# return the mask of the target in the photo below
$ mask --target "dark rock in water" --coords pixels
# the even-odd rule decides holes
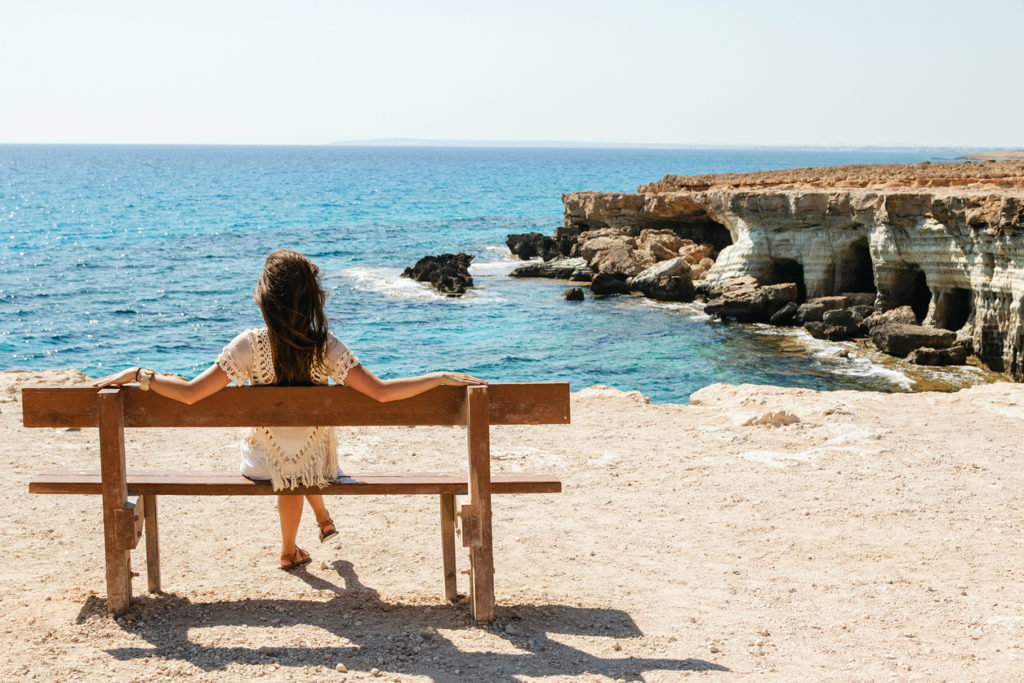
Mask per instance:
[[[789,302],[771,316],[769,321],[772,325],[783,326],[793,324],[795,316],[798,310],[798,305],[794,302]]]
[[[538,232],[531,232],[519,234],[508,234],[506,243],[512,253],[523,260],[540,257],[545,261],[553,260],[561,255],[557,244],[553,238]]]
[[[804,328],[815,338],[833,341],[840,341],[848,339],[853,336],[847,327],[840,325],[831,325],[824,322],[812,321],[804,324]]]
[[[957,345],[944,349],[937,349],[924,347],[913,350],[907,357],[908,362],[920,365],[940,366],[957,365],[962,365],[966,363],[967,354],[967,350],[964,346]]]
[[[585,298],[582,288],[578,287],[574,287],[563,291],[562,298],[568,301],[583,301]]]
[[[590,285],[592,293],[599,296],[604,296],[622,294],[627,294],[631,291],[624,281],[607,274],[600,273],[595,275]]]
[[[576,257],[577,258],[557,259],[549,261],[526,264],[515,269],[509,274],[513,277],[539,277],[590,282],[593,273],[584,258]]]
[[[952,331],[923,327],[919,325],[892,323],[887,323],[874,327],[871,331],[872,340],[878,349],[886,353],[904,358],[913,350],[924,347],[936,349],[946,349],[953,345],[957,335]]]
[[[902,306],[886,311],[872,314],[864,320],[864,325],[869,329],[888,323],[892,323],[914,325],[918,322],[915,314],[910,306]]]
[[[474,257],[464,253],[457,254],[441,254],[437,256],[426,256],[420,259],[415,265],[404,270],[401,276],[422,282],[429,282],[434,289],[446,296],[462,296],[468,288],[473,286],[473,281],[468,270],[470,263]]]
[[[789,283],[761,286],[751,277],[738,278],[728,285],[718,289],[718,296],[707,303],[705,313],[723,318],[735,319],[740,322],[769,322],[772,315],[791,302],[795,302],[798,296],[796,284]]]

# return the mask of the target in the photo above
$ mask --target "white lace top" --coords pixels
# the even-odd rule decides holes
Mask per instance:
[[[300,486],[324,486],[334,481],[338,472],[336,445],[333,428],[320,426],[308,427],[256,427],[247,429],[243,443],[242,473],[256,479],[270,479],[274,490],[291,489]],[[245,330],[234,338],[222,351],[216,362],[236,385],[240,386],[248,382],[253,386],[274,384],[276,380],[271,346],[267,328]],[[336,337],[329,335],[323,366],[311,369],[314,384],[328,384],[328,378],[332,378],[339,384],[343,383],[350,369],[360,364],[355,355]]]

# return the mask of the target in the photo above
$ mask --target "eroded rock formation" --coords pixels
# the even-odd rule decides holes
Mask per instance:
[[[796,283],[798,301],[852,293],[876,293],[874,304],[880,312],[909,305],[917,324],[950,331],[991,369],[1010,372],[1018,381],[1024,377],[1024,162],[858,166],[686,177],[672,176],[639,188],[636,194],[583,192],[564,194],[565,224],[553,237],[566,256],[586,242],[585,232],[615,228],[637,234],[642,230],[672,230],[680,237],[714,245],[721,251],[698,287],[710,300],[729,293],[736,279],[750,277],[760,285]]]

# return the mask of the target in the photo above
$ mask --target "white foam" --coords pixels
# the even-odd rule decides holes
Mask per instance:
[[[489,261],[475,261],[469,266],[469,270],[472,275],[489,275],[493,274],[506,275],[516,268],[528,262],[517,259],[510,259],[493,260]]]
[[[401,271],[393,268],[353,267],[329,275],[352,283],[353,290],[378,293],[390,297],[416,301],[467,305],[477,302],[504,302],[506,299],[492,290],[479,287],[471,288],[462,297],[450,297],[441,295],[431,288],[429,284],[415,281],[410,278],[401,277]]]
[[[417,282],[409,278],[401,278],[401,271],[397,269],[365,267],[352,267],[333,273],[331,277],[337,277],[351,282],[353,288],[359,291],[380,293],[390,297],[414,300],[428,301],[440,297],[426,284]]]

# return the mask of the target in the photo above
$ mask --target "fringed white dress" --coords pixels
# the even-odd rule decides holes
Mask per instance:
[[[313,426],[309,427],[254,427],[246,430],[241,446],[241,473],[250,479],[270,480],[275,490],[292,489],[299,486],[322,487],[332,482],[340,475],[333,427]],[[234,338],[223,350],[216,362],[236,385],[240,386],[248,382],[254,386],[275,384],[276,380],[271,346],[267,328],[246,330]],[[326,385],[331,377],[339,384],[343,383],[350,369],[360,364],[355,355],[336,337],[329,335],[323,365],[312,369],[312,379],[315,384]]]

